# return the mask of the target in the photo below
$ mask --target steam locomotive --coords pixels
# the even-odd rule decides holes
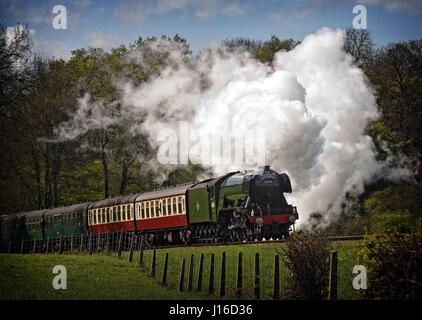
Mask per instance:
[[[288,204],[283,194],[292,192],[290,180],[286,173],[279,174],[266,166],[254,172],[232,172],[220,177],[209,179],[194,183],[188,183],[127,196],[121,196],[94,202],[73,205],[65,207],[32,211],[6,215],[1,218],[1,236],[5,242],[12,241],[54,238],[71,235],[127,232],[133,232],[144,235],[146,239],[157,245],[167,243],[176,243],[225,242],[288,238],[291,227],[299,217],[296,208]]]

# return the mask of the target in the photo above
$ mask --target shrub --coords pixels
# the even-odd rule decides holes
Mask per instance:
[[[291,299],[306,299],[321,300],[326,296],[327,292],[329,265],[328,266],[329,250],[329,242],[326,236],[319,233],[300,232],[293,234],[284,251],[281,255],[284,262],[288,270],[286,293],[286,298]]]
[[[412,233],[404,235],[396,234],[377,236],[370,236],[366,237],[359,252],[359,257],[361,264],[367,267],[368,273],[368,288],[365,292],[364,296],[369,299],[422,299],[422,233]]]
[[[394,211],[386,212],[382,214],[378,214],[371,217],[371,224],[370,228],[372,233],[376,234],[385,233],[389,234],[394,233],[406,233],[411,232],[411,230],[415,228],[415,219],[406,211]]]
[[[390,186],[380,191],[374,192],[364,203],[364,207],[369,219],[370,229],[370,233],[389,233],[396,232],[403,233],[418,230],[417,221],[422,215],[422,207],[420,199],[422,195],[422,185],[416,184],[394,186]]]

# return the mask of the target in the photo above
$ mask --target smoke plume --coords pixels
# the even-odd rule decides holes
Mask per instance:
[[[379,117],[374,94],[362,71],[353,65],[351,57],[344,52],[343,45],[345,34],[342,30],[323,29],[315,34],[309,35],[294,49],[288,52],[277,52],[273,66],[260,63],[245,52],[232,52],[220,47],[210,47],[191,57],[185,58],[183,46],[164,41],[159,41],[151,45],[152,52],[170,52],[167,65],[160,74],[138,87],[127,81],[116,83],[121,95],[119,114],[105,111],[111,106],[105,106],[100,103],[90,104],[87,97],[81,99],[79,107],[72,120],[62,125],[57,131],[62,139],[75,138],[91,129],[124,122],[129,132],[146,135],[152,146],[161,147],[157,137],[161,131],[170,128],[177,130],[181,121],[187,121],[195,130],[194,135],[199,138],[218,133],[222,133],[232,139],[251,136],[257,129],[265,132],[265,162],[279,172],[286,172],[291,178],[293,189],[289,201],[298,207],[301,223],[306,223],[313,212],[322,212],[325,224],[331,221],[340,214],[347,193],[356,195],[363,192],[365,185],[382,175],[400,179],[411,175],[408,170],[395,171],[387,168],[387,162],[376,161],[374,142],[365,132],[368,122]],[[248,164],[238,164],[234,162],[216,164],[204,163],[200,156],[192,149],[192,159],[211,167],[216,176],[230,171],[247,169],[264,163]],[[138,64],[144,63],[143,52],[134,52],[130,58]],[[164,171],[175,167],[167,164]],[[162,168],[157,162],[154,166]]]

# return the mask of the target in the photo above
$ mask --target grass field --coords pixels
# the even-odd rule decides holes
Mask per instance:
[[[163,287],[153,280],[134,263],[132,264],[113,256],[97,255],[93,256],[83,255],[44,255],[40,254],[30,255],[12,254],[14,255],[0,254],[0,299],[195,299],[202,298],[197,294],[178,293]],[[55,290],[52,285],[52,280],[56,275],[51,272],[55,265],[64,265],[67,270],[68,281],[66,290]]]
[[[271,299],[273,290],[274,264],[274,255],[282,254],[283,244],[268,244],[251,245],[179,248],[157,250],[156,268],[156,279],[150,277],[152,254],[152,250],[144,251],[144,265],[140,267],[138,263],[139,259],[139,252],[135,252],[133,263],[127,261],[128,253],[123,253],[122,260],[116,257],[99,254],[90,256],[86,255],[55,255],[29,254],[25,255],[13,254],[0,254],[0,299],[216,299],[220,284],[220,275],[222,251],[226,253],[226,298],[236,298],[235,291],[236,287],[238,254],[242,251],[243,259],[243,283],[242,298],[249,299],[253,297],[253,282],[255,253],[260,253],[260,259],[261,299]],[[338,299],[354,299],[358,297],[357,292],[352,289],[352,269],[356,262],[356,243],[352,242],[332,243],[333,249],[337,250],[339,258],[338,271]],[[55,276],[51,269],[56,265],[63,265],[67,268],[68,278],[67,290],[55,290],[52,286],[52,281]],[[193,257],[193,292],[178,292],[178,286],[182,259],[186,258],[184,284],[186,291],[191,254]],[[215,294],[208,294],[210,257],[213,252],[215,256]],[[200,254],[204,254],[203,292],[196,291]],[[165,253],[169,253],[168,282],[167,288],[159,284],[162,277]],[[281,262],[281,276],[280,287],[283,294],[286,273],[286,269]]]

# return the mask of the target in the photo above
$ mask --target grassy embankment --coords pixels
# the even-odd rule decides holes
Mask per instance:
[[[230,246],[178,248],[157,250],[157,256],[156,279],[151,278],[149,274],[151,269],[152,251],[148,250],[144,255],[144,267],[139,267],[139,251],[134,254],[134,263],[127,262],[127,253],[123,253],[123,258],[119,259],[115,256],[108,256],[100,254],[90,256],[86,255],[47,255],[37,254],[33,255],[5,254],[0,255],[0,299],[181,299],[216,299],[219,287],[222,251],[226,252],[226,298],[235,298],[238,253],[243,252],[243,298],[252,298],[255,253],[260,253],[261,287],[261,294],[264,299],[271,299],[273,284],[274,254],[282,254],[283,244],[269,244]],[[333,243],[332,246],[338,250],[339,259],[338,272],[338,295],[339,299],[352,299],[357,298],[357,292],[352,289],[352,269],[356,262],[357,245],[353,242]],[[182,258],[186,258],[186,265],[184,286],[185,290],[188,282],[189,258],[194,254],[193,292],[182,292],[177,291]],[[67,269],[68,281],[66,290],[55,290],[52,286],[52,280],[56,275],[51,272],[55,265],[64,265]],[[206,294],[208,290],[210,257],[213,252],[215,256],[215,295]],[[203,292],[196,291],[200,254],[204,254]],[[169,252],[168,287],[160,285],[163,269],[165,252]],[[286,269],[281,262],[281,288],[282,294],[285,287]]]

